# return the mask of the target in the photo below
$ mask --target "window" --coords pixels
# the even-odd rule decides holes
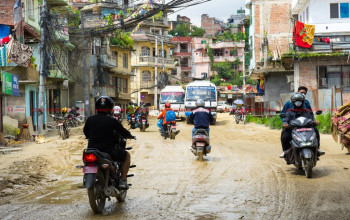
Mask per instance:
[[[334,86],[338,88],[345,87],[350,87],[350,66],[322,66],[318,67],[318,76],[319,88],[328,88],[330,89],[334,87]]]
[[[349,3],[340,3],[340,17],[343,18],[349,18]]]
[[[330,18],[339,18],[339,8],[338,3],[331,3],[330,6]]]
[[[150,32],[151,30],[151,34],[156,35],[161,35],[161,29],[157,29],[151,28]]]
[[[27,8],[26,12],[28,12],[28,17],[33,19],[34,17],[34,0],[27,0]]]
[[[142,47],[141,52],[141,56],[150,56],[150,48],[148,47],[144,47],[146,46]]]
[[[162,49],[160,49],[159,52],[159,56],[162,57]],[[165,59],[167,55],[167,51],[165,50],[164,50],[164,57]]]
[[[117,51],[113,51],[112,55],[113,53],[113,57],[116,61],[116,67],[118,67],[118,52]]]
[[[151,73],[148,71],[143,71],[142,74],[142,81],[145,82],[150,82],[151,80]]]
[[[123,92],[126,93],[128,92],[128,79],[123,79]]]
[[[128,56],[125,52],[123,55],[123,68],[126,68],[127,70],[128,66]]]

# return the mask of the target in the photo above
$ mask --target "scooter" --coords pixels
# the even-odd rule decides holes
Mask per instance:
[[[305,170],[305,175],[308,179],[312,177],[312,169],[316,166],[318,158],[318,145],[319,141],[317,138],[315,129],[316,125],[314,120],[301,116],[290,122],[289,127],[292,131],[292,136],[291,147],[285,154],[285,158],[288,164],[293,164],[296,168]],[[317,111],[315,115],[320,115],[323,111]],[[281,114],[280,118],[285,118],[286,116],[285,114]]]
[[[139,114],[139,127],[141,132],[145,132],[145,129],[149,127],[148,120],[147,121],[147,116],[145,114],[141,114],[140,116]]]
[[[198,160],[203,162],[203,158],[204,154],[205,156],[211,152],[210,139],[208,134],[206,130],[204,129],[197,129],[195,132],[194,136],[192,138],[192,147],[191,152],[196,156],[198,156]]]

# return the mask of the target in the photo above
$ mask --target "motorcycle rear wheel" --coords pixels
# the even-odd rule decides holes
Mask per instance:
[[[97,214],[102,213],[103,210],[105,206],[106,199],[107,198],[103,196],[103,187],[105,184],[104,178],[102,173],[100,172],[98,172],[96,176],[96,179],[94,184],[91,188],[87,189],[88,193],[88,196],[91,209]]]
[[[199,152],[197,152],[198,158],[199,161],[203,161],[203,151]]]
[[[146,126],[144,123],[142,126],[142,131],[145,132]]]
[[[176,134],[173,132],[171,134],[171,139],[175,139]]]
[[[60,126],[59,129],[60,136],[62,139],[63,140],[67,139],[66,138],[65,133],[63,127],[64,126]]]

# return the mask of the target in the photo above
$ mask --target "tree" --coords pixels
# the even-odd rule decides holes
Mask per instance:
[[[187,37],[190,31],[190,27],[189,24],[183,23],[179,24],[174,28],[174,29],[169,32],[170,35],[178,37]]]
[[[111,45],[127,48],[128,48],[132,49],[134,45],[134,42],[132,38],[130,37],[130,33],[128,32],[123,32],[119,30],[117,30],[116,33],[116,37],[112,37],[110,40]]]
[[[191,32],[193,37],[203,37],[205,33],[205,29],[197,27],[198,26],[193,26],[192,28],[192,32]]]

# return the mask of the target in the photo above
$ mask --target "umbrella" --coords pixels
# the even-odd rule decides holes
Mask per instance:
[[[234,104],[241,105],[245,104],[244,103],[242,100],[238,99],[234,101]]]

